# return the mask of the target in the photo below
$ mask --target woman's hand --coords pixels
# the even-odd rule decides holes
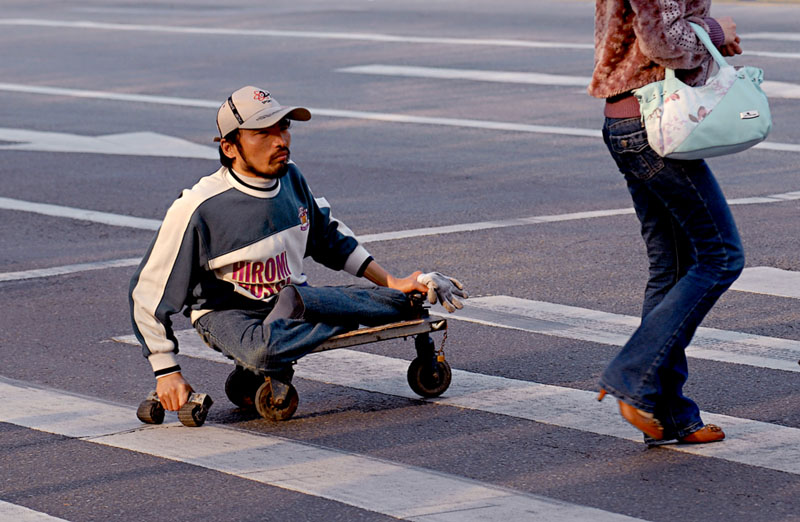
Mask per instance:
[[[736,32],[736,24],[731,17],[714,18],[720,25],[724,34],[724,40],[719,49],[723,56],[734,56],[742,53],[742,48],[740,44],[740,38]]]

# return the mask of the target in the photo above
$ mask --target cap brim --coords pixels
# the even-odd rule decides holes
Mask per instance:
[[[274,109],[266,109],[255,114],[242,123],[238,128],[245,129],[259,129],[273,126],[284,118],[299,121],[309,121],[312,115],[308,109],[301,107],[282,107],[276,110]]]

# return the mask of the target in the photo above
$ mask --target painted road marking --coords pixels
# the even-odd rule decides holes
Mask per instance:
[[[358,236],[360,241],[367,243],[445,234],[469,232],[517,226],[549,223],[623,215],[634,214],[634,210],[630,208],[616,209],[578,212],[562,214],[534,216],[504,220],[489,221],[434,227],[430,227],[364,235]]]
[[[158,230],[162,221],[115,214],[42,203],[39,203],[0,197],[0,209],[27,212],[56,217],[61,217],[92,222],[101,224],[147,230]]]
[[[448,318],[492,326],[521,330],[540,334],[623,347],[640,323],[640,317],[623,315],[576,307],[504,296],[491,296],[469,299],[463,310]],[[794,372],[800,372],[800,341],[758,335],[704,327],[700,327],[686,351],[687,357]]]
[[[32,94],[53,95],[91,99],[98,99],[139,103],[144,103],[218,109],[220,103],[210,101],[185,98],[150,95],[143,95],[103,91],[63,88],[7,83],[0,83],[0,91],[17,92]]]
[[[0,520],[19,522],[50,522],[63,521],[64,519],[55,517],[21,506],[0,500]]]
[[[453,369],[452,385],[442,397],[428,401],[438,404],[508,416],[580,431],[619,438],[641,443],[641,435],[620,417],[614,400],[596,401],[594,392],[468,372]],[[800,475],[800,429],[722,415],[702,412],[704,421],[722,426],[727,436],[725,443],[695,446],[673,445],[663,446],[673,450]],[[345,349],[339,349],[305,356],[295,367],[297,376],[304,379],[412,399],[420,399],[408,387],[405,377],[409,361]],[[205,346],[193,330],[177,331],[182,355],[231,364],[225,357]],[[133,336],[123,336],[114,340],[139,345]],[[469,308],[465,309],[447,317],[451,320]]]
[[[201,145],[178,138],[152,132],[140,132],[93,136],[86,136],[56,132],[47,132],[8,128],[0,128],[0,141],[15,142],[10,144],[0,145],[1,150],[83,153],[186,158],[196,158],[218,160],[219,156],[216,148]]]
[[[25,271],[0,273],[0,282],[14,281],[56,276],[110,268],[137,266],[141,260],[140,258],[128,258],[126,259],[121,259],[88,263],[75,264],[41,269],[37,269]]]
[[[374,75],[456,80],[485,81],[483,82],[525,84],[587,88],[591,78],[582,76],[555,75],[551,74],[527,72],[481,70],[387,65],[381,64],[371,64],[337,69],[337,72]],[[800,85],[786,82],[770,81],[765,81],[760,85],[767,95],[772,98],[783,98],[800,99]]]
[[[141,425],[135,416],[134,409],[63,392],[0,378],[0,421],[109,446],[194,465],[281,488],[323,498],[401,519],[448,522],[527,519],[580,521],[585,520],[638,520],[626,516],[483,483],[456,476],[338,450],[328,449],[273,436],[263,435],[208,424],[198,429],[187,428],[175,423],[158,426]]]
[[[504,220],[498,220],[412,229],[390,232],[363,235],[358,238],[364,242],[373,242],[412,238],[453,233],[459,233],[518,226],[607,217],[634,214],[634,208],[619,208],[615,209],[588,211],[550,215],[534,216]],[[800,191],[786,193],[733,199],[728,200],[728,205],[766,204],[800,200]]]
[[[359,235],[360,242],[368,243],[444,234],[468,232],[518,226],[607,217],[634,214],[633,208],[614,209],[534,216],[504,220],[497,220],[433,227],[428,227],[381,233]],[[87,221],[110,225],[149,230],[158,230],[161,220],[155,220],[68,207],[0,197],[0,210],[13,210]],[[763,204],[800,200],[800,191],[786,193],[727,200],[729,205]]]
[[[800,299],[800,272],[791,271],[768,267],[753,267],[751,268],[746,268],[742,274],[732,286],[731,289],[740,291],[784,297]]]
[[[428,125],[541,134],[551,134],[597,138],[601,137],[601,131],[596,129],[584,129],[567,127],[536,125],[508,122],[450,118],[415,116],[399,114],[346,110],[310,108],[313,114],[326,117],[424,125]],[[218,108],[219,102],[214,101],[190,100],[160,96],[134,95],[121,95],[117,93],[107,93],[92,91],[4,83],[0,83],[0,91],[33,93],[87,98],[124,100],[132,102],[163,104],[171,104],[173,99],[176,105],[209,108]],[[792,144],[768,141],[757,144],[754,148],[779,151],[800,152],[800,144]]]
[[[370,243],[453,233],[460,233],[527,225],[634,214],[633,208],[626,208],[539,216],[434,227],[429,227],[399,231],[361,235],[358,239],[363,243]],[[0,210],[13,210],[94,222],[109,225],[150,230],[157,230],[162,222],[156,220],[106,213],[0,197]],[[0,273],[0,282],[53,276],[105,268],[133,266],[139,263],[136,259],[130,258],[102,262],[71,265],[26,271]],[[800,191],[766,196],[735,199],[727,201],[730,205],[775,203],[800,199]],[[759,293],[771,293],[766,290]]]
[[[481,81],[500,83],[513,83],[560,86],[586,87],[589,83],[590,77],[558,75],[539,73],[508,71],[500,71],[465,69],[404,66],[377,64],[337,68],[336,72],[374,75],[442,79],[451,79]]]
[[[740,35],[740,38],[745,39],[759,39],[766,40],[789,41],[800,41],[800,33],[780,32],[755,32],[753,33],[748,33]]]
[[[570,49],[593,50],[593,43],[550,42],[508,39],[427,37],[356,32],[341,32],[274,30],[265,29],[255,30],[236,28],[221,28],[132,24],[35,19],[0,19],[0,25],[15,26],[29,26],[100,30],[189,34],[234,37],[268,37],[325,39],[365,41],[383,43],[411,43],[453,45],[512,47],[555,49]]]
[[[250,30],[246,29],[172,26],[145,24],[126,24],[98,22],[18,18],[14,19],[0,19],[0,25],[15,26],[53,27],[77,29],[143,32],[156,32],[178,34],[190,34],[233,37],[263,37],[347,40],[383,43],[402,43],[530,48],[593,50],[593,43],[557,42],[510,39],[438,37],[424,37],[408,35],[396,35],[375,33],[280,30]],[[763,32],[746,35],[743,38],[775,40],[786,40],[785,34],[791,39],[798,37],[793,33],[771,33]],[[763,52],[746,50],[744,56],[760,56],[791,59],[800,59],[800,53]]]
[[[800,85],[784,82],[766,80],[761,83],[762,90],[771,98],[797,99],[800,98]]]

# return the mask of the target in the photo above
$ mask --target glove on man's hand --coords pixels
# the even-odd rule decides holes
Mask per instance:
[[[463,308],[463,304],[454,296],[465,298],[469,297],[463,286],[459,281],[455,279],[437,272],[421,273],[417,278],[418,282],[427,286],[428,290],[427,296],[430,303],[435,304],[438,300],[447,311],[451,313],[458,309]]]

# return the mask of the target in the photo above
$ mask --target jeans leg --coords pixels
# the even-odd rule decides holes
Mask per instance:
[[[227,356],[235,360],[237,365],[255,373],[267,376],[271,375],[292,376],[291,364],[306,355],[327,339],[351,329],[345,326],[322,323],[311,323],[295,319],[279,319],[269,322],[265,322],[266,313],[236,310],[225,310],[206,313],[196,321],[195,327],[210,344]]]
[[[695,262],[688,240],[669,211],[644,183],[635,179],[628,179],[629,190],[634,201],[634,206],[641,225],[641,233],[646,245],[649,262],[649,277],[642,309],[643,318],[659,305],[679,280]],[[663,387],[660,401],[655,405],[653,413],[663,424],[666,439],[676,438],[686,422],[692,427],[695,420],[699,420],[699,409],[694,401],[685,396],[682,389],[688,377],[688,366],[684,350],[673,349],[659,369],[659,377]]]
[[[322,322],[334,324],[375,326],[410,318],[414,311],[409,299],[403,292],[385,287],[374,287],[368,288],[352,286],[342,287],[321,287],[301,286],[296,288],[303,303],[303,319],[310,322]]]
[[[646,142],[646,136],[638,120],[608,120],[604,133],[607,144],[620,169],[635,189],[631,191],[638,216],[651,216],[639,206],[658,200],[684,236],[686,249],[691,252],[694,263],[644,316],[641,325],[603,373],[601,384],[609,391],[638,408],[655,413],[677,437],[685,436],[702,424],[697,406],[681,392],[688,373],[684,351],[699,324],[722,293],[732,284],[743,268],[744,260],[741,244],[730,210],[711,172],[703,161],[674,161],[656,157]],[[648,250],[662,248],[656,243],[666,241],[666,227],[643,223],[643,230],[653,230],[655,237],[646,237]],[[648,195],[636,197],[639,192]]]
[[[371,288],[349,287],[327,287],[293,286],[283,288],[273,309],[262,311],[228,310],[209,312],[196,321],[195,327],[209,343],[245,369],[264,375],[291,373],[291,364],[306,355],[330,337],[355,329],[360,324],[371,326],[408,318],[413,310],[407,297],[400,291],[382,287]]]
[[[641,316],[645,316],[656,307],[695,261],[685,236],[670,213],[656,196],[644,187],[642,182],[629,180],[629,191],[635,202],[634,206],[641,225],[641,234],[646,245],[649,264],[649,278],[646,286]]]

